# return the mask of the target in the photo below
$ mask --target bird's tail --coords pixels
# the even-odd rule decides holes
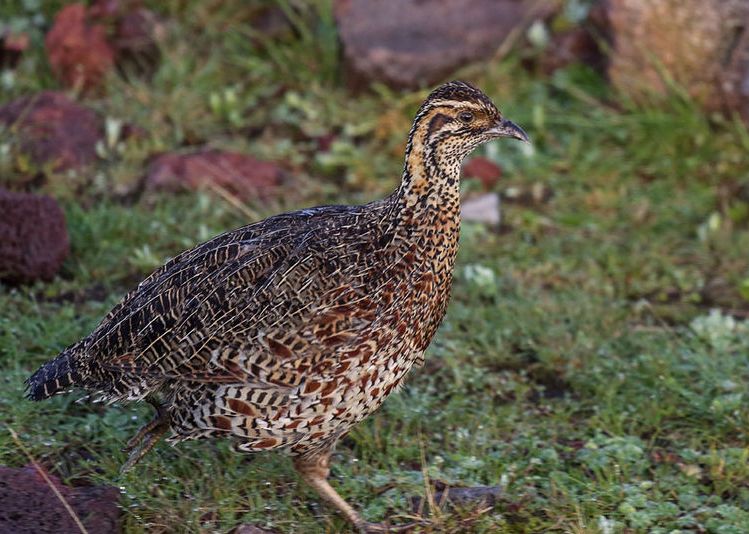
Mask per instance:
[[[26,380],[26,392],[29,399],[36,401],[42,400],[66,391],[80,382],[80,375],[76,370],[76,366],[75,357],[77,353],[76,346],[73,346],[60,353],[57,357],[41,366],[33,375]]]

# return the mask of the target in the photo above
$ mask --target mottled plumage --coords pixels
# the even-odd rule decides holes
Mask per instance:
[[[410,134],[401,186],[389,198],[359,206],[327,206],[279,215],[221,235],[177,256],[144,280],[113,309],[89,336],[65,350],[28,379],[29,396],[36,401],[78,386],[110,401],[150,400],[158,409],[157,418],[132,440],[131,450],[144,438],[146,444],[133,452],[128,468],[169,428],[172,442],[212,436],[235,437],[238,449],[249,452],[282,449],[295,456],[299,473],[360,528],[373,531],[380,527],[365,523],[326,483],[328,457],[338,439],[381,404],[415,364],[423,363],[423,355],[443,317],[448,302],[459,233],[459,176],[462,159],[480,143],[501,136],[526,138],[521,129],[502,118],[493,103],[478,90],[463,82],[452,82],[435,90],[420,108]]]

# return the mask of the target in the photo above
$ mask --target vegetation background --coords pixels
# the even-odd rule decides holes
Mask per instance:
[[[664,98],[635,102],[610,87],[602,73],[576,62],[548,72],[536,60],[548,51],[533,33],[509,54],[450,74],[481,86],[534,140],[529,148],[508,141],[485,147],[479,154],[503,169],[499,182],[464,181],[465,195],[493,192],[503,197],[501,226],[464,223],[452,303],[423,369],[414,370],[406,386],[340,443],[333,468],[334,485],[372,520],[429,515],[426,532],[684,532],[749,533],[749,416],[746,387],[749,370],[749,134],[741,119],[704,111],[675,86]],[[119,486],[123,532],[226,532],[245,522],[278,532],[347,532],[348,526],[297,479],[287,459],[277,455],[241,457],[220,441],[158,446],[135,471],[120,477],[121,446],[150,414],[148,407],[76,403],[74,394],[34,405],[23,398],[23,381],[37,366],[89,332],[127,290],[173,255],[218,233],[278,212],[325,203],[359,203],[387,195],[398,183],[410,120],[428,90],[393,90],[378,82],[362,92],[349,91],[331,3],[323,0],[302,4],[274,2],[291,20],[289,29],[273,39],[255,31],[252,22],[261,2],[172,0],[143,2],[162,21],[158,63],[145,78],[108,71],[97,91],[71,90],[67,93],[102,116],[107,128],[92,165],[59,173],[19,153],[13,127],[0,128],[0,181],[8,188],[52,195],[63,206],[71,244],[70,255],[53,281],[0,285],[0,464],[17,468],[30,462],[24,450],[66,484]],[[144,174],[155,154],[209,146],[276,162],[287,176],[282,188],[263,198],[242,198],[209,188],[184,193],[162,192],[144,187]],[[0,5],[0,21],[30,38],[20,60],[0,75],[0,105],[42,90],[61,90],[45,53],[44,35],[65,1],[24,0]],[[497,505],[437,506],[432,496],[441,488],[482,486],[500,488]],[[421,512],[413,512],[413,497],[427,500]],[[137,135],[124,136],[125,125],[137,126]]]

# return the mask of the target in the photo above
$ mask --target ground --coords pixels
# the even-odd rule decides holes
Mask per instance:
[[[333,484],[371,520],[411,516],[411,497],[427,497],[441,486],[499,485],[502,496],[495,509],[426,507],[434,532],[749,532],[749,420],[746,389],[749,359],[749,132],[738,120],[704,114],[677,92],[664,101],[635,105],[611,92],[601,77],[582,67],[569,67],[550,76],[528,71],[511,56],[501,63],[457,72],[488,92],[508,117],[527,129],[533,145],[499,141],[481,151],[505,169],[497,190],[548,188],[544,200],[504,201],[501,229],[464,224],[451,306],[422,368],[413,370],[406,386],[340,443],[333,464]],[[121,446],[150,415],[147,405],[110,406],[76,403],[77,394],[33,404],[23,398],[23,380],[40,364],[89,332],[126,291],[169,257],[220,232],[281,211],[323,203],[361,203],[387,194],[397,183],[411,117],[426,92],[375,91],[352,95],[343,88],[325,17],[313,36],[259,51],[248,35],[223,29],[235,14],[208,7],[184,18],[175,1],[161,9],[172,20],[160,68],[151,81],[109,79],[106,95],[81,99],[112,121],[132,122],[144,130],[142,139],[107,147],[94,174],[50,178],[41,188],[63,202],[71,237],[71,254],[55,281],[19,287],[0,286],[0,412],[33,458],[69,483],[91,482],[121,487],[125,532],[225,532],[243,521],[285,532],[349,532],[346,523],[298,480],[287,458],[241,456],[221,441],[158,446],[137,469],[120,477]],[[209,193],[131,195],[150,153],[206,143],[284,162],[294,172],[289,190],[273,202],[233,202]],[[8,83],[7,99],[56,84],[33,49]],[[0,432],[0,465],[21,466],[29,461],[6,429]],[[333,141],[326,153],[320,150],[321,139]]]

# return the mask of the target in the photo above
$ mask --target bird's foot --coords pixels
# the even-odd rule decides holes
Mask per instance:
[[[146,437],[149,434],[158,426],[163,422],[159,417],[153,419],[141,427],[134,436],[129,439],[121,450],[122,452],[129,453],[133,451]]]
[[[168,430],[170,426],[169,416],[162,406],[152,401],[157,413],[154,418],[146,424],[141,427],[138,431],[126,444],[122,451],[129,454],[127,461],[123,465],[119,471],[124,474],[140,461],[144,455],[150,451]]]
[[[123,451],[129,453],[128,459],[120,469],[120,473],[124,473],[128,471],[140,461],[156,444],[163,436],[169,428],[168,422],[162,422],[153,426],[150,431],[143,432],[139,431],[134,438],[128,441]]]

